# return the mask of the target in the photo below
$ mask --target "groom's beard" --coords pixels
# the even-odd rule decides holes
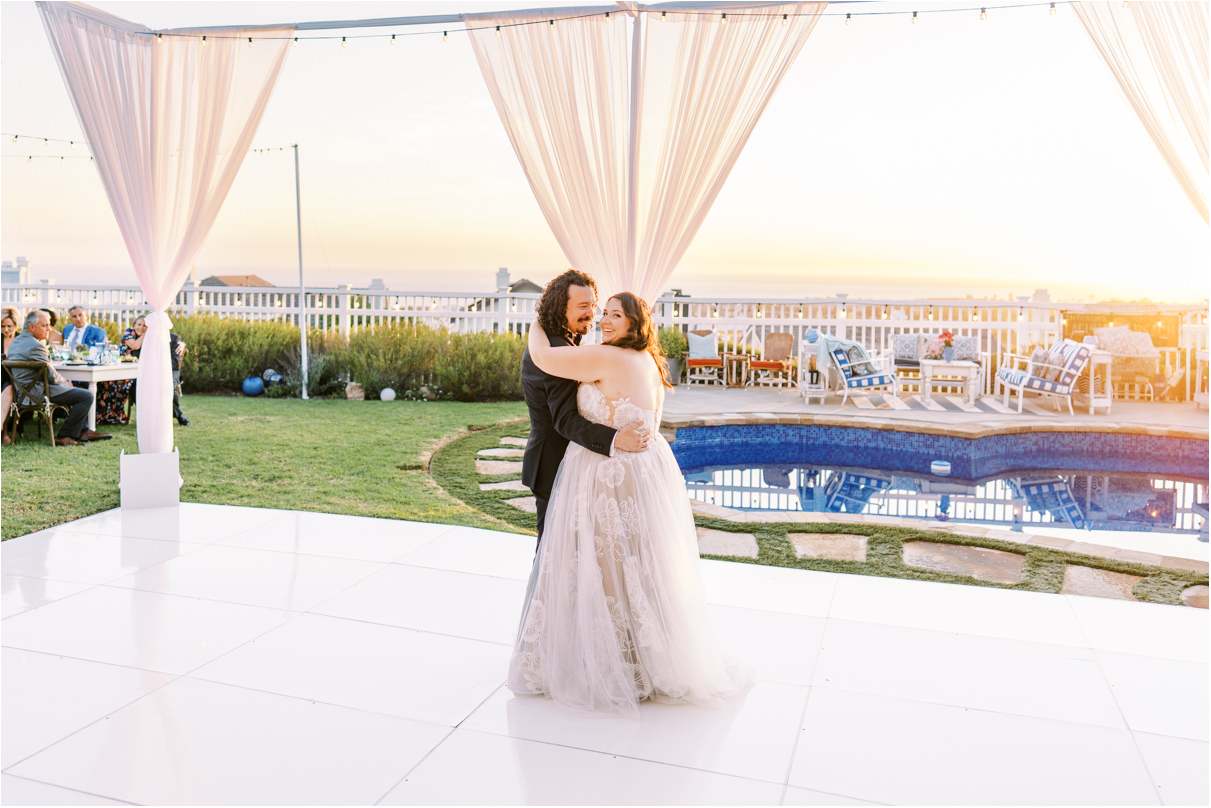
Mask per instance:
[[[594,319],[594,315],[590,314],[583,317],[578,320],[569,323],[569,330],[572,335],[578,337],[586,335],[591,329]]]

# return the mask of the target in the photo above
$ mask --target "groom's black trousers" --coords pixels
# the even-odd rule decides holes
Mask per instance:
[[[549,490],[541,493],[534,491],[536,500],[537,531],[536,553],[543,536],[547,509],[551,492]]]

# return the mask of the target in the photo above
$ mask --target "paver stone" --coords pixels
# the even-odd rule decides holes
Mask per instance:
[[[984,548],[922,541],[905,542],[903,553],[904,563],[910,566],[942,572],[969,576],[982,580],[1011,584],[1021,580],[1025,556],[1014,553]]]
[[[789,533],[787,537],[794,547],[797,557],[806,558],[865,562],[867,556],[868,536],[845,534],[802,533]]]
[[[1133,587],[1141,580],[1140,576],[1119,573],[1076,565],[1068,565],[1065,569],[1063,586],[1061,590],[1061,594],[1073,594],[1136,601],[1132,593]]]

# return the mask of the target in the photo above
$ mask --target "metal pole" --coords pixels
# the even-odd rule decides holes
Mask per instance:
[[[301,398],[308,401],[308,367],[309,361],[307,338],[308,327],[306,313],[305,287],[303,273],[303,259],[301,229],[301,197],[299,177],[299,167],[298,144],[293,144],[296,181],[296,218],[298,238],[299,272],[299,320],[301,340],[301,351],[300,355],[302,382]]]

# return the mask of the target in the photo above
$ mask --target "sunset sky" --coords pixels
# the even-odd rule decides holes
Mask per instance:
[[[1062,3],[1053,17],[1044,6],[979,12],[923,13],[943,4],[831,5],[775,95],[670,286],[698,295],[903,297],[1028,294],[1038,287],[1069,301],[1112,297],[1194,302],[1207,298],[1211,231],[1194,212],[1070,10]],[[465,33],[450,25],[450,36],[407,36],[394,48],[383,39],[303,41],[291,53],[254,143],[260,148],[301,144],[305,265],[309,285],[363,285],[382,277],[394,290],[475,291],[491,289],[497,266],[543,283],[567,264],[539,211],[486,90]],[[0,246],[4,260],[26,255],[37,277],[67,282],[134,283],[133,271],[94,167],[86,160],[24,160],[27,155],[88,153],[8,138],[0,165]],[[289,151],[248,157],[197,263],[198,276],[252,272],[283,285],[297,282],[293,160]],[[83,137],[32,1],[0,3],[0,123],[5,133],[74,139]],[[103,10],[156,28],[360,18],[534,7],[543,3],[97,2]],[[861,16],[845,26],[844,11],[922,10],[915,26],[907,15]],[[361,28],[350,35],[393,31]]]

